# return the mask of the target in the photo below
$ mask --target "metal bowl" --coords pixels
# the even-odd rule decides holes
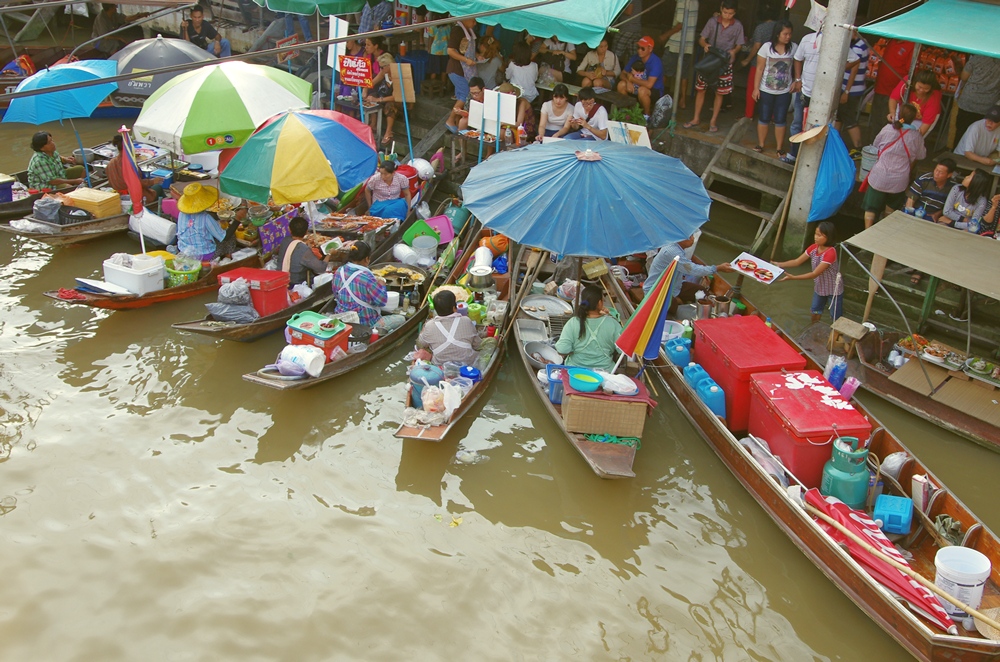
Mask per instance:
[[[539,361],[533,357],[533,354],[539,354],[552,363],[557,364],[562,364],[563,358],[552,346],[544,342],[536,341],[526,342],[524,347],[529,363],[537,369],[541,369],[545,367],[545,363]]]

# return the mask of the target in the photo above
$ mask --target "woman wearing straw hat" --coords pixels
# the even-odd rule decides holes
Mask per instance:
[[[206,260],[214,259],[218,242],[223,240],[226,235],[216,219],[205,211],[217,201],[219,193],[216,188],[195,183],[186,185],[177,204],[179,215],[177,225],[177,240],[179,253]]]

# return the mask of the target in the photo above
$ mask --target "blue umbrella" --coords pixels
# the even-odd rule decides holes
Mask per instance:
[[[103,100],[118,87],[115,82],[31,96],[12,100],[3,118],[2,122],[20,122],[38,125],[53,121],[69,119],[83,154],[82,141],[72,122],[73,118],[89,117]],[[20,92],[88,81],[115,76],[117,72],[117,62],[108,60],[82,60],[45,69],[23,80],[14,91]],[[86,159],[83,158],[88,187],[92,184],[86,166]]]
[[[679,160],[644,147],[601,141],[575,141],[563,140],[501,152],[473,168],[462,187],[464,204],[488,227],[520,243],[563,255],[614,257],[650,250],[690,237],[708,218],[710,200],[700,179]]]

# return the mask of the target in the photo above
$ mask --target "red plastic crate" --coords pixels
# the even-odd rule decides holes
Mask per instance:
[[[286,327],[291,340],[291,345],[310,345],[318,347],[322,349],[326,355],[328,361],[332,360],[334,350],[338,347],[346,353],[348,348],[348,342],[352,329],[352,325],[345,325],[345,329],[336,335],[326,339],[322,339],[303,331],[290,327]]]
[[[756,316],[737,316],[700,320],[694,321],[694,340],[692,348],[692,360],[700,364],[724,391],[726,403],[726,425],[734,432],[741,432],[748,429],[750,402],[750,375],[759,372],[771,372],[783,369],[790,370],[802,370],[806,364],[806,359],[785,342],[777,333]]]
[[[288,290],[290,274],[287,272],[243,267],[229,271],[218,276],[218,281],[220,286],[234,281],[242,277],[249,281],[252,304],[257,313],[263,317],[276,313],[288,307]]]
[[[833,438],[838,435],[856,437],[865,442],[871,434],[871,424],[866,417],[853,407],[817,370],[808,371],[757,373],[750,378],[751,399],[749,417],[749,433],[767,441],[772,453],[780,457],[784,464],[798,479],[811,488],[820,486],[824,464],[831,458]]]

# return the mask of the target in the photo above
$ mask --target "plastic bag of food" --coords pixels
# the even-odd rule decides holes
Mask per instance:
[[[218,296],[219,303],[241,306],[246,306],[251,304],[250,286],[247,280],[242,277],[220,286]]]
[[[460,387],[451,383],[442,381],[439,386],[443,393],[444,415],[446,419],[450,419],[454,411],[460,406],[462,399],[462,392]]]
[[[200,258],[184,254],[179,254],[173,259],[172,269],[176,271],[200,271],[202,264]]]
[[[444,392],[440,387],[431,385],[429,386],[424,386],[421,392],[421,398],[424,411],[431,413],[443,413],[445,410]]]
[[[239,305],[220,302],[205,304],[209,313],[215,321],[223,321],[244,324],[252,322],[259,318],[259,315],[251,305]]]

